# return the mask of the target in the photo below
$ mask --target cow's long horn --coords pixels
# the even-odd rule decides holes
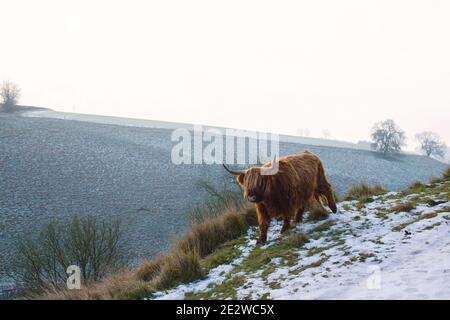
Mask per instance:
[[[227,172],[228,171],[230,174],[235,175],[239,175],[244,173],[244,170],[233,170],[229,169],[223,162],[223,166]]]

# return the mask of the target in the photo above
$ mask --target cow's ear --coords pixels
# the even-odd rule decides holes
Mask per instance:
[[[243,173],[242,173],[238,175],[237,178],[238,183],[243,184],[244,180],[244,178],[245,174]]]

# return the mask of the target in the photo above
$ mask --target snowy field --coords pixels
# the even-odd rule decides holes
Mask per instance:
[[[450,182],[438,184],[418,194],[403,195],[393,192],[374,198],[374,201],[359,207],[357,201],[339,203],[339,212],[326,220],[315,223],[305,223],[298,226],[291,232],[309,234],[311,240],[299,248],[276,250],[277,245],[282,248],[282,240],[289,236],[280,236],[281,223],[273,222],[269,231],[268,244],[261,247],[256,244],[257,232],[256,228],[249,231],[244,243],[240,247],[241,255],[229,264],[219,266],[210,271],[206,279],[186,285],[182,285],[170,291],[157,293],[153,298],[164,299],[202,298],[207,299],[361,299],[450,299]],[[263,264],[255,271],[249,272],[246,267],[251,259],[256,260],[265,255],[272,260]]]
[[[129,252],[136,261],[160,253],[167,249],[172,240],[180,236],[189,226],[188,211],[205,200],[206,192],[197,186],[200,181],[207,181],[220,187],[230,179],[220,165],[176,165],[171,162],[172,136],[173,124],[156,123],[152,128],[147,120],[144,125],[134,120],[115,118],[116,124],[111,124],[110,118],[90,116],[89,121],[71,121],[67,119],[83,120],[72,115],[58,113],[61,119],[11,115],[0,115],[0,257],[5,262],[10,261],[16,239],[25,234],[37,234],[43,225],[53,220],[64,221],[74,215],[92,214],[105,219],[120,217],[125,224],[125,238],[130,245]],[[381,185],[390,190],[398,190],[417,180],[425,181],[434,176],[439,176],[446,166],[436,161],[423,157],[406,155],[393,159],[385,159],[371,152],[356,149],[306,145],[292,142],[281,142],[281,155],[308,149],[318,154],[324,161],[328,177],[338,193],[344,193],[351,185],[362,182]]]

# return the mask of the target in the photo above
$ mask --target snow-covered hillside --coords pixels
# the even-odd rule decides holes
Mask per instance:
[[[250,229],[246,236],[232,243],[231,250],[225,246],[220,250],[230,255],[230,262],[213,267],[206,278],[165,292],[159,292],[152,298],[161,299],[450,299],[450,181],[416,186],[402,193],[391,193],[367,199],[339,203],[339,213],[330,215],[326,220],[302,223],[287,234],[280,236],[281,223],[274,220],[271,226],[267,245],[256,245],[257,228]]]

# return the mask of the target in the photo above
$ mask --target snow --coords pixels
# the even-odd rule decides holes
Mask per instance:
[[[401,198],[400,194],[390,193],[383,196],[375,197],[375,201],[357,211],[355,201],[340,203],[340,213],[330,216],[329,220],[336,223],[318,239],[312,239],[299,250],[296,265],[282,265],[282,259],[274,258],[268,264],[276,266],[275,270],[265,278],[261,276],[262,270],[249,274],[245,274],[245,284],[237,289],[237,299],[250,298],[257,299],[263,296],[273,299],[450,299],[450,220],[450,202],[439,200],[440,195],[417,194]],[[241,257],[229,265],[220,266],[212,270],[206,279],[178,287],[172,290],[158,294],[157,299],[183,299],[186,292],[201,292],[212,287],[211,283],[220,283],[227,278],[223,271],[233,274],[233,265],[239,264],[251,251],[256,246],[250,235],[258,231],[252,228],[247,236],[249,242],[242,247],[243,253]],[[378,214],[400,203],[418,197],[422,199],[431,199],[442,202],[435,206],[420,203],[410,212],[390,213],[384,216]],[[278,233],[282,225],[274,220],[268,234],[269,243],[261,248],[263,250],[274,245],[283,237]],[[306,233],[324,221],[313,223],[305,223],[297,226],[295,231]],[[341,242],[337,243],[332,241],[331,235],[339,233]],[[307,253],[313,248],[325,249],[313,255]],[[295,271],[316,262],[318,266],[307,268],[300,272]],[[424,218],[424,214],[437,213],[436,217]],[[401,231],[394,231],[399,225],[406,226]],[[274,282],[278,284],[275,288],[268,285]]]
[[[153,296],[157,300],[176,300],[183,299],[186,292],[195,292],[204,291],[209,285],[214,284],[220,283],[226,279],[224,275],[232,271],[233,267],[240,264],[244,258],[248,256],[251,250],[252,246],[256,245],[256,241],[250,239],[251,235],[251,230],[249,230],[246,238],[247,242],[250,246],[242,246],[239,248],[241,251],[241,256],[230,263],[221,265],[211,270],[206,278],[189,284],[184,284],[179,286],[174,290],[167,293],[158,293]]]

